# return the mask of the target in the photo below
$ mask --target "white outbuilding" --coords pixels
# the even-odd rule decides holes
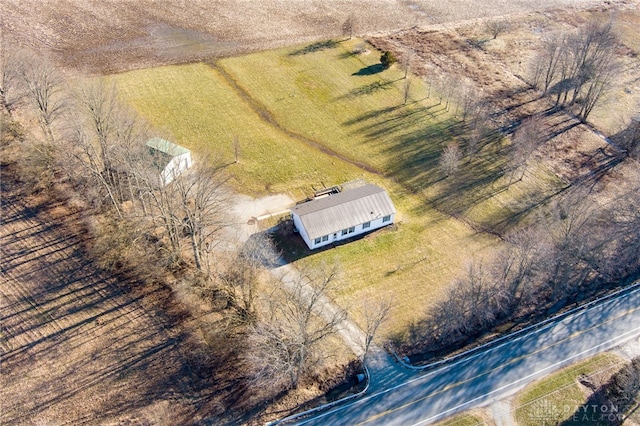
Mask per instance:
[[[154,163],[158,168],[160,172],[160,180],[162,185],[167,185],[183,172],[192,166],[192,161],[190,151],[183,147],[157,137],[147,140],[146,146],[149,147]]]
[[[396,210],[387,192],[381,187],[371,184],[367,184],[362,186],[335,193],[330,193],[299,204],[290,209],[295,228],[311,250],[360,235],[394,223]]]

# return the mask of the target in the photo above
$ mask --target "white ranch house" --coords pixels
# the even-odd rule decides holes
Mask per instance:
[[[163,139],[156,137],[147,141],[146,146],[150,148],[154,161],[160,172],[160,181],[162,185],[167,185],[183,172],[193,165],[189,150],[181,146],[172,143]]]
[[[290,209],[295,228],[311,250],[342,240],[354,237],[394,223],[396,210],[390,198],[384,189],[372,184],[366,185],[317,198],[297,205]]]

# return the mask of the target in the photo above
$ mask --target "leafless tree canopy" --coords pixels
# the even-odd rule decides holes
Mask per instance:
[[[392,300],[388,299],[375,299],[371,297],[367,297],[363,299],[361,308],[364,320],[364,333],[363,352],[362,359],[365,360],[378,333],[380,327],[388,320],[392,306]]]
[[[26,94],[24,89],[21,85],[20,71],[22,63],[16,50],[12,46],[10,47],[3,35],[0,35],[0,106],[4,107],[10,114],[24,97]]]
[[[524,120],[512,137],[512,142],[509,157],[510,171],[514,179],[520,181],[524,176],[528,164],[534,152],[542,144],[545,131],[543,121],[539,116],[533,116]]]
[[[448,344],[455,342],[491,327],[509,307],[509,299],[505,288],[494,281],[481,265],[471,263],[468,267],[466,276],[455,281],[449,289],[445,297],[429,310],[426,330],[438,344]]]
[[[303,270],[300,275],[290,277],[286,276],[274,284],[276,288],[267,301],[270,307],[268,317],[261,318],[251,330],[249,340],[253,350],[246,355],[248,363],[251,367],[254,381],[260,385],[277,389],[296,388],[304,375],[311,371],[318,353],[316,349],[319,343],[336,332],[339,325],[347,314],[339,309],[330,315],[322,315],[327,292],[334,285],[338,269],[324,267],[318,270]]]
[[[217,273],[222,284],[222,288],[226,293],[230,303],[237,313],[242,322],[252,323],[256,320],[257,314],[256,300],[258,295],[258,285],[260,281],[260,276],[265,269],[274,266],[278,260],[278,254],[267,234],[259,233],[251,236],[247,242],[232,252],[232,257],[226,266]]]
[[[357,20],[354,14],[350,14],[346,20],[344,22],[342,26],[342,33],[350,39],[352,38],[356,29],[357,24]]]
[[[453,174],[458,170],[462,154],[458,144],[454,142],[451,142],[444,148],[440,158],[440,166],[443,173],[447,177]]]
[[[502,20],[489,20],[485,22],[485,26],[494,39],[495,39],[501,34],[509,29],[509,22]]]
[[[68,98],[63,86],[64,81],[58,70],[50,60],[32,53],[25,52],[14,71],[21,81],[25,95],[36,114],[42,131],[48,143],[52,143],[56,140],[55,125],[68,107]]]
[[[571,108],[585,121],[593,109],[603,98],[618,70],[615,54],[615,48],[619,42],[612,28],[612,23],[600,24],[593,21],[580,28],[576,33],[559,34],[550,36],[544,40],[541,51],[534,63],[533,83],[546,94],[555,98],[556,106]]]

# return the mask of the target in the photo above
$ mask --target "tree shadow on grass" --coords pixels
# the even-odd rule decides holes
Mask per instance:
[[[324,40],[326,41],[321,41],[313,43],[302,48],[289,53],[289,56],[298,56],[325,50],[337,47],[340,44],[334,40]]]
[[[495,184],[504,175],[504,162],[506,158],[501,146],[502,135],[494,132],[485,134],[478,143],[478,153],[471,157],[467,156],[461,160],[458,171],[446,178],[440,168],[440,159],[444,147],[452,141],[457,141],[462,152],[466,152],[468,136],[471,130],[468,124],[453,118],[442,121],[433,122],[408,133],[403,133],[408,126],[416,127],[416,122],[426,120],[425,114],[430,115],[431,111],[412,111],[403,118],[390,119],[376,124],[368,129],[369,135],[373,138],[390,136],[396,138],[397,143],[384,149],[388,160],[386,169],[392,177],[414,193],[423,194],[426,189],[436,189],[426,200],[431,206],[451,216],[460,217],[479,203],[507,189]]]
[[[292,263],[298,260],[356,241],[369,237],[376,234],[394,225],[389,225],[364,234],[359,234],[351,238],[335,241],[331,243],[313,250],[310,250],[298,232],[294,231],[293,221],[287,220],[280,223],[275,231],[269,233],[269,237],[285,263]]]
[[[379,80],[372,83],[361,86],[351,90],[348,93],[337,98],[334,100],[350,99],[366,95],[374,94],[384,90],[390,90],[392,82],[384,80]]]
[[[634,411],[638,409],[638,398],[637,389],[640,384],[640,358],[634,358],[631,363],[624,365],[613,374],[609,381],[598,387],[592,382],[592,377],[584,376],[580,378],[580,382],[585,386],[589,387],[593,392],[584,404],[576,408],[574,412],[563,421],[557,424],[562,426],[585,425],[583,424],[614,425],[623,424],[625,419]]]
[[[367,76],[376,74],[380,73],[385,70],[384,66],[383,65],[379,63],[380,64],[376,64],[365,67],[354,73],[351,75],[358,76]]]

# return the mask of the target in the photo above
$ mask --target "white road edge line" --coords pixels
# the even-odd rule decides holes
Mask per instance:
[[[471,356],[456,361],[426,373],[407,381],[365,397],[351,403],[337,407],[296,424],[299,425],[304,425],[312,421],[322,418],[339,410],[345,409],[365,402],[371,399],[385,394],[440,372],[445,369],[453,367],[463,362],[469,361],[514,341],[517,341],[527,336],[533,335],[540,331],[559,324],[570,316],[566,316],[556,323],[551,322],[538,329],[535,330],[530,333],[519,336],[511,341],[506,342],[494,347],[490,348],[485,352],[480,352]],[[582,314],[598,307],[602,307],[617,300],[622,296],[628,296],[633,293],[640,292],[640,288],[631,291],[625,294],[621,294],[604,302],[605,303],[595,305],[576,313],[575,317],[581,316]],[[584,352],[591,350],[611,341],[611,340],[592,347]],[[562,363],[582,354],[578,354],[559,362]],[[458,407],[466,405],[474,401],[474,399],[452,409],[457,409]],[[555,364],[548,367],[547,368],[555,367]],[[637,331],[639,328],[630,331]],[[487,395],[482,395],[481,398]],[[447,413],[445,412],[438,415]]]
[[[545,371],[566,363],[571,360],[592,351],[601,346],[606,345],[621,338],[623,336],[640,331],[640,327],[638,327],[620,335],[615,338],[606,341],[594,346],[579,353],[564,359],[526,376],[519,379],[514,382],[493,390],[487,393],[465,402],[429,418],[415,423],[410,426],[416,426],[428,423],[442,417],[447,414],[457,410],[478,400],[505,389],[518,383],[536,376]],[[634,336],[630,336],[620,342],[621,343],[627,341]]]

